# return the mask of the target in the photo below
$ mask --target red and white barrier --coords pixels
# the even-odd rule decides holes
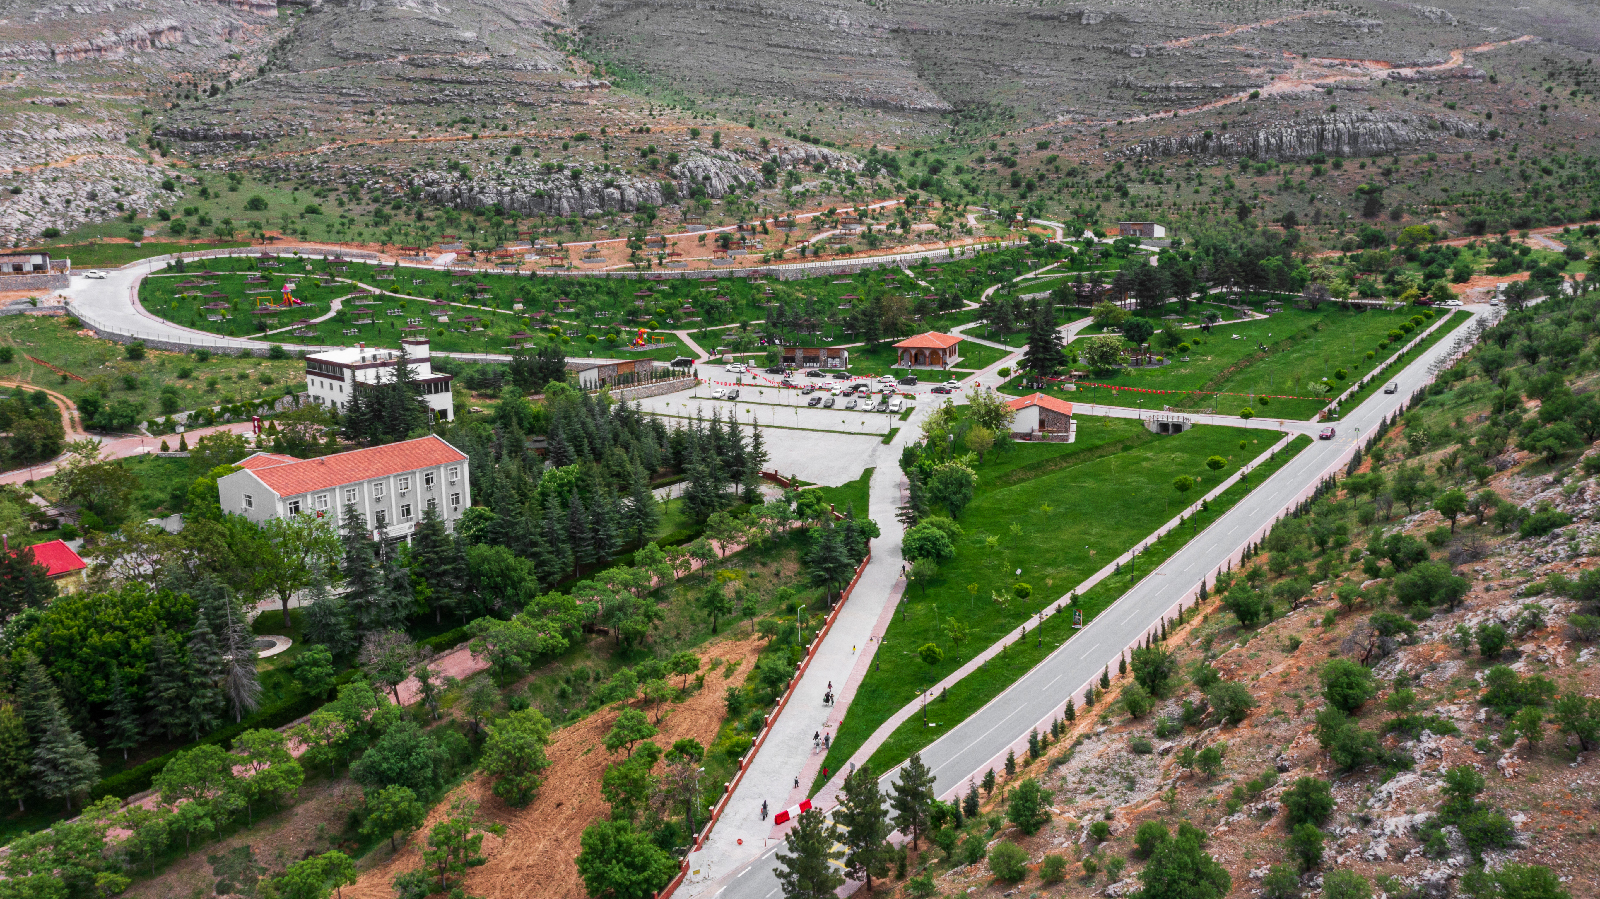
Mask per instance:
[[[813,806],[811,800],[807,799],[797,805],[779,812],[773,819],[774,826],[781,825],[789,821],[800,814],[810,810]]]

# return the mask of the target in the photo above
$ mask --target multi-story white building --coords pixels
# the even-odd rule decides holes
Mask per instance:
[[[306,359],[306,380],[308,393],[315,404],[331,406],[335,411],[344,412],[353,393],[362,386],[392,382],[399,365],[400,351],[383,348],[366,348],[363,343],[355,347],[308,355]],[[427,338],[404,338],[401,342],[409,358],[409,368],[422,393],[422,398],[437,419],[453,419],[452,376],[432,370],[429,342]]]
[[[382,524],[391,538],[408,539],[426,509],[433,507],[449,529],[471,504],[467,455],[435,435],[306,460],[272,453],[255,453],[238,463],[243,470],[226,475],[218,481],[221,508],[228,513],[239,514],[259,524],[269,519],[307,513],[342,521],[345,507],[354,505],[374,532]]]

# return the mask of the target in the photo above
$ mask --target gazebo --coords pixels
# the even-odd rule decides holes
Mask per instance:
[[[959,345],[962,339],[959,335],[925,332],[894,345],[899,354],[898,367],[932,369],[947,369],[960,359]]]

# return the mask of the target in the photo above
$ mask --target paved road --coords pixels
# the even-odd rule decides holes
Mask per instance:
[[[1260,539],[1271,525],[1329,476],[1338,473],[1363,438],[1431,379],[1429,365],[1448,354],[1454,341],[1445,338],[1392,379],[1401,387],[1396,394],[1375,393],[1340,422],[1338,439],[1314,443],[1086,626],[1083,630],[990,703],[926,748],[921,755],[936,777],[936,793],[943,799],[963,791],[970,779],[1002,764],[1007,751],[1025,747],[1027,732],[1047,724],[1060,713],[1069,697],[1080,703],[1084,688],[1097,678],[1107,662],[1138,641],[1181,603],[1191,604],[1201,581],[1212,578],[1228,562],[1235,562],[1246,544]],[[730,853],[721,854],[718,869],[705,872],[680,888],[686,897],[716,896],[722,899],[773,899],[781,893],[775,874],[775,853],[781,846],[782,829],[774,829],[759,846],[750,839],[748,863],[724,871],[719,866],[730,861]],[[787,783],[787,779],[765,772],[760,753],[729,810],[745,812],[740,806],[755,799],[755,783]],[[884,773],[881,783],[887,792],[896,772]],[[829,638],[850,633],[837,627]],[[875,519],[883,507],[873,502]],[[1479,316],[1487,307],[1468,309]],[[693,855],[691,869],[701,864]]]

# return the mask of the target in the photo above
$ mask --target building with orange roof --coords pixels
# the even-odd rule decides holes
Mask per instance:
[[[1006,403],[1015,413],[1012,426],[1013,439],[1026,440],[1047,440],[1071,443],[1075,438],[1075,428],[1072,403],[1039,393],[1010,400]]]
[[[341,521],[347,506],[353,506],[375,532],[381,526],[391,537],[408,539],[426,509],[433,509],[452,531],[454,523],[471,504],[468,456],[438,436],[431,436],[304,460],[273,453],[256,453],[238,463],[241,469],[218,480],[222,511],[242,515],[259,524],[271,519],[308,513]]]
[[[947,369],[960,359],[959,346],[963,338],[958,335],[927,332],[894,344],[900,355],[896,367],[935,369]]]

